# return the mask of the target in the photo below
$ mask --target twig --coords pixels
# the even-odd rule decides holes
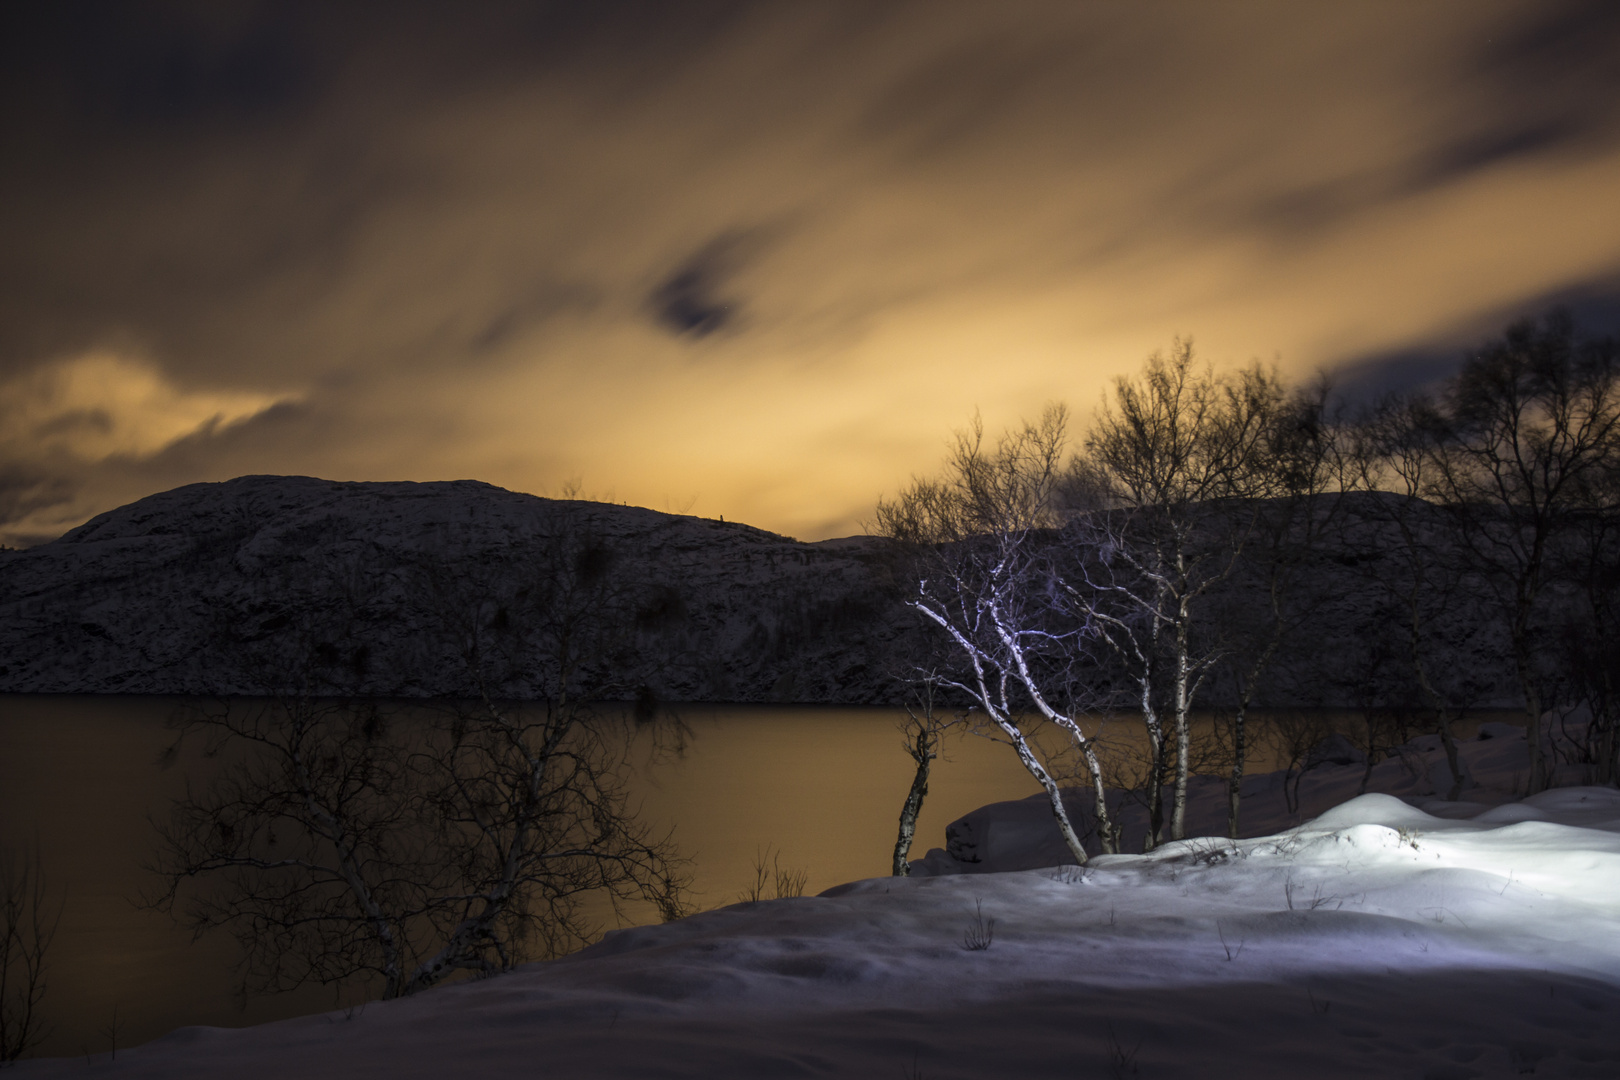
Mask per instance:
[[[1128,1052],[1124,1049],[1110,1020],[1107,1026],[1110,1051],[1110,1063],[1112,1074],[1117,1080],[1128,1075],[1136,1075],[1138,1071],[1135,1060],[1141,1045],[1141,1038]]]
[[[102,1034],[109,1038],[111,1046],[111,1060],[116,1061],[119,1025],[118,1020],[118,1006],[115,1001],[110,1025],[102,1030]]]
[[[982,901],[976,901],[975,917],[969,922],[963,938],[962,949],[969,951],[985,951],[992,945],[995,923],[995,919],[985,920],[982,911]]]
[[[1241,939],[1235,951],[1227,943],[1220,921],[1217,919],[1215,923],[1218,935],[1228,962],[1232,961],[1240,956],[1246,944],[1246,939]]]

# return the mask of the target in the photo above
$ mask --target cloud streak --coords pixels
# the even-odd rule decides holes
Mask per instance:
[[[215,392],[180,389],[148,363],[108,352],[93,352],[48,364],[0,386],[0,429],[6,433],[0,447],[9,458],[59,453],[87,463],[98,463],[115,456],[137,459],[149,458],[184,438],[213,435],[291,398],[236,391]]]
[[[180,388],[148,361],[107,351],[96,351],[55,360],[0,385],[0,517],[9,540],[47,537],[105,507],[79,505],[74,496],[91,470],[104,469],[113,459],[136,468],[183,441],[208,442],[275,407],[295,401],[297,395]]]

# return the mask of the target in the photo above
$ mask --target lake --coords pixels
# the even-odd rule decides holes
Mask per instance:
[[[151,817],[163,817],[187,781],[210,772],[194,746],[170,769],[159,768],[158,757],[173,737],[166,725],[183,700],[157,697],[0,695],[0,846],[13,850],[39,845],[50,884],[66,901],[50,971],[45,1011],[54,1031],[41,1054],[104,1053],[113,1044],[131,1046],[182,1025],[236,1026],[351,1005],[320,987],[239,1001],[233,991],[234,940],[221,931],[195,941],[166,915],[140,907],[133,901],[157,882],[142,866],[156,851]],[[684,705],[677,708],[691,735],[679,758],[639,761],[633,797],[654,830],[672,828],[692,878],[691,906],[697,910],[733,903],[755,881],[755,863],[764,855],[805,876],[807,896],[843,882],[889,874],[898,816],[914,767],[902,747],[895,709]],[[986,803],[1035,795],[1038,789],[1007,746],[970,736],[951,739],[935,769],[912,851],[914,859],[943,844],[946,824]],[[1279,766],[1260,732],[1273,721],[1257,716],[1251,771]],[[1319,713],[1316,717],[1348,733],[1360,725],[1358,715]],[[1109,726],[1114,738],[1140,743],[1140,727],[1128,721]],[[1458,727],[1465,737],[1485,718],[1513,719],[1483,712]],[[1210,732],[1210,717],[1200,717],[1194,736]]]
[[[195,941],[164,914],[140,908],[132,901],[156,882],[142,867],[155,851],[150,816],[163,816],[190,774],[207,770],[195,755],[164,771],[156,760],[172,736],[165,726],[179,700],[146,697],[0,695],[0,845],[12,850],[39,844],[50,884],[66,901],[53,952],[45,1010],[54,1034],[38,1053],[53,1055],[106,1052],[112,1044],[133,1045],[185,1024],[241,1025],[333,1008],[338,1002],[329,988],[237,1001],[231,971],[236,944],[221,931]],[[694,906],[705,909],[733,902],[753,881],[755,861],[767,851],[807,877],[807,895],[846,881],[888,874],[900,809],[914,765],[902,748],[894,710],[813,707],[685,706],[679,712],[692,734],[683,756],[641,767],[636,791],[646,819],[656,827],[674,827],[677,844],[691,860]],[[1034,794],[1038,789],[1006,747],[967,737],[948,744],[949,760],[936,763],[912,856],[942,844],[947,823],[984,803]]]

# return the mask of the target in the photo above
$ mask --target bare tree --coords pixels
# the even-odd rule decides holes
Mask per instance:
[[[402,994],[421,939],[419,924],[449,877],[435,872],[408,774],[408,753],[401,743],[399,718],[363,700],[283,694],[262,701],[230,701],[189,708],[175,718],[180,740],[201,738],[206,756],[232,759],[212,784],[181,799],[159,829],[163,847],[154,868],[166,878],[166,889],[148,902],[169,911],[179,904],[194,931],[226,926],[241,945],[241,990],[283,991],[308,982],[330,983],[378,978],[386,998]],[[199,883],[182,900],[179,889],[194,880]]]
[[[305,634],[274,683],[282,692],[260,702],[228,702],[181,717],[182,737],[195,732],[231,760],[214,784],[181,800],[163,831],[166,891],[153,902],[182,909],[195,930],[229,926],[243,947],[243,989],[279,990],[309,982],[369,981],[391,998],[429,987],[457,972],[492,973],[586,940],[595,931],[582,900],[645,901],[667,917],[679,913],[683,880],[668,839],[651,836],[628,807],[625,770],[636,724],[652,720],[650,694],[630,713],[600,703],[627,695],[623,673],[635,670],[636,589],[626,585],[609,546],[560,514],[521,553],[480,581],[448,582],[432,575],[415,585],[441,611],[437,650],[423,662],[458,663],[467,671],[472,697],[427,714],[333,693],[343,661],[363,648],[331,632]],[[496,688],[513,684],[515,662],[539,700],[511,703]]]
[[[42,1020],[41,1008],[47,991],[47,957],[61,919],[62,902],[51,903],[38,854],[20,856],[10,851],[0,852],[0,1063],[15,1061],[40,1044],[49,1033]]]
[[[1564,574],[1574,587],[1574,601],[1561,629],[1561,661],[1569,697],[1588,706],[1590,722],[1576,738],[1585,762],[1594,766],[1594,782],[1611,783],[1620,778],[1620,668],[1620,459],[1620,446],[1616,453],[1589,485],[1581,512],[1575,517]]]
[[[1379,403],[1355,425],[1351,485],[1371,496],[1358,501],[1357,512],[1346,517],[1344,539],[1347,550],[1361,552],[1370,587],[1386,596],[1404,631],[1404,652],[1413,682],[1432,712],[1452,778],[1446,798],[1456,800],[1466,782],[1465,768],[1459,754],[1454,727],[1464,708],[1464,700],[1438,670],[1434,658],[1434,626],[1442,612],[1467,602],[1473,590],[1471,564],[1457,548],[1446,522],[1423,497],[1432,489],[1437,425],[1431,405],[1423,398],[1392,397]]]
[[[755,903],[774,899],[778,900],[802,897],[808,882],[808,872],[795,867],[783,868],[780,864],[780,852],[767,848],[757,851],[753,865],[754,877],[749,886],[739,894],[738,901],[744,903]]]
[[[1055,602],[1053,550],[1063,518],[1057,497],[1066,445],[1066,412],[1053,405],[1040,420],[1004,435],[993,449],[985,446],[980,422],[960,434],[942,478],[916,481],[894,501],[879,501],[876,526],[881,533],[909,545],[917,589],[908,604],[945,636],[958,662],[940,685],[973,701],[994,731],[1007,741],[1046,794],[1058,829],[1076,863],[1084,864],[1088,856],[1063,804],[1057,778],[1033,737],[1033,726],[1044,723],[1058,730],[1083,759],[1090,774],[1097,824],[1106,851],[1114,842],[1101,763],[1079,720],[1090,700],[1080,666],[1095,631],[1065,603]]]
[[[1221,627],[1221,663],[1229,685],[1230,762],[1227,778],[1227,836],[1239,837],[1243,781],[1246,774],[1251,738],[1248,722],[1257,689],[1282,646],[1286,632],[1299,623],[1302,607],[1284,605],[1295,565],[1285,552],[1292,523],[1285,514],[1282,521],[1268,521],[1260,543],[1250,545],[1250,555],[1258,556],[1263,602],[1257,611],[1247,611],[1234,603],[1214,618]]]
[[[1511,327],[1502,338],[1469,357],[1430,412],[1434,433],[1426,496],[1444,507],[1454,536],[1476,566],[1504,622],[1528,724],[1532,791],[1545,787],[1549,773],[1543,758],[1541,718],[1545,703],[1535,660],[1542,628],[1536,624],[1558,546],[1580,508],[1590,479],[1612,461],[1620,434],[1620,349],[1613,340],[1582,341],[1567,313],[1555,313],[1540,322],[1524,322]]]
[[[1203,629],[1202,615],[1212,590],[1233,575],[1252,531],[1257,498],[1269,494],[1274,477],[1269,452],[1286,397],[1278,377],[1256,365],[1227,376],[1196,364],[1191,341],[1178,340],[1168,355],[1151,356],[1138,379],[1120,378],[1098,415],[1071,472],[1070,483],[1095,508],[1085,515],[1109,566],[1108,576],[1095,576],[1075,595],[1110,632],[1107,636],[1132,665],[1151,748],[1174,785],[1167,829],[1171,839],[1183,838],[1191,757],[1191,712],[1200,687],[1223,655],[1220,647]],[[1161,842],[1166,821],[1158,778],[1150,796],[1149,846]]]
[[[1323,379],[1293,394],[1271,414],[1264,457],[1255,463],[1254,497],[1224,504],[1240,516],[1241,531],[1227,530],[1227,535],[1243,537],[1242,558],[1228,586],[1212,599],[1211,635],[1219,650],[1230,723],[1230,765],[1227,779],[1228,837],[1239,836],[1243,784],[1251,738],[1247,720],[1258,691],[1278,657],[1301,651],[1300,642],[1315,614],[1311,599],[1322,594],[1319,561],[1343,504],[1333,496],[1343,491],[1348,461],[1329,411],[1330,383]]]
[[[926,796],[933,762],[939,757],[942,743],[947,734],[962,724],[963,718],[952,713],[944,704],[939,693],[941,679],[936,669],[919,670],[909,682],[908,700],[903,703],[906,718],[900,725],[904,748],[915,765],[912,781],[900,813],[892,870],[894,876],[910,875],[909,858],[917,822]]]
[[[1334,733],[1333,725],[1327,718],[1313,710],[1288,710],[1275,717],[1267,732],[1275,756],[1282,764],[1282,791],[1287,809],[1297,822],[1300,809],[1300,787],[1306,773],[1319,763],[1313,759],[1312,750]]]
[[[628,802],[630,739],[638,728],[657,727],[659,704],[643,676],[647,660],[638,640],[659,601],[655,591],[625,572],[612,545],[561,513],[549,534],[537,538],[527,555],[525,572],[482,586],[479,595],[447,596],[444,610],[462,615],[454,624],[462,661],[472,676],[478,695],[435,724],[416,771],[436,778],[426,795],[443,844],[453,853],[460,892],[439,914],[441,947],[419,965],[414,985],[430,985],[448,971],[502,971],[516,961],[514,945],[530,932],[542,934],[545,956],[586,941],[593,930],[578,905],[585,896],[606,900],[620,913],[624,901],[647,901],[665,920],[680,917],[685,881],[671,842],[636,823]],[[541,694],[535,703],[503,702],[494,691],[519,671]],[[633,700],[629,715],[602,702]]]

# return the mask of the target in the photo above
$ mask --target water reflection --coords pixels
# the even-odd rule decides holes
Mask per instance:
[[[339,1002],[331,989],[310,988],[274,997],[236,998],[231,972],[235,943],[219,931],[196,941],[167,917],[131,903],[157,880],[142,867],[154,853],[153,817],[166,816],[171,800],[218,768],[189,745],[172,768],[159,768],[159,755],[172,739],[165,723],[182,702],[150,697],[0,696],[0,845],[40,847],[52,885],[65,895],[66,905],[51,967],[47,1013],[54,1032],[40,1052],[53,1055],[106,1052],[116,1009],[118,1045],[133,1045],[184,1024],[241,1025],[334,1008]],[[688,706],[679,709],[690,735],[683,755],[653,759],[643,746],[633,796],[655,829],[674,828],[676,843],[691,860],[693,905],[702,909],[735,902],[754,881],[756,859],[771,851],[785,868],[805,873],[807,895],[849,880],[888,874],[898,815],[913,772],[891,710],[806,707]],[[950,740],[934,770],[912,857],[943,844],[946,824],[985,803],[1031,795],[1038,790],[1007,747],[971,737]],[[1112,739],[1140,742],[1140,727],[1127,721],[1109,725]],[[1256,772],[1275,766],[1275,755],[1261,745],[1250,762]],[[1337,726],[1351,731],[1358,722],[1346,714]]]
[[[125,1047],[186,1024],[238,1025],[333,1008],[333,990],[313,988],[275,997],[236,998],[231,970],[235,944],[220,932],[195,941],[168,917],[132,903],[156,881],[143,867],[155,850],[150,818],[164,815],[173,799],[214,770],[194,746],[185,748],[174,767],[161,769],[157,758],[173,737],[164,725],[180,701],[144,697],[7,696],[0,699],[0,845],[40,847],[51,882],[67,901],[52,961],[47,1009],[54,1032],[40,1052],[54,1055],[105,1052],[114,1036]],[[702,908],[734,902],[753,882],[756,857],[768,850],[779,854],[781,865],[805,872],[808,894],[848,880],[887,874],[897,818],[912,770],[889,710],[683,706],[680,714],[691,734],[682,756],[641,762],[635,793],[646,819],[657,828],[674,827],[677,843],[692,860],[693,903]],[[937,767],[918,830],[917,854],[941,844],[947,822],[986,802],[1032,794],[1036,789],[1006,748],[970,738],[953,743]]]

